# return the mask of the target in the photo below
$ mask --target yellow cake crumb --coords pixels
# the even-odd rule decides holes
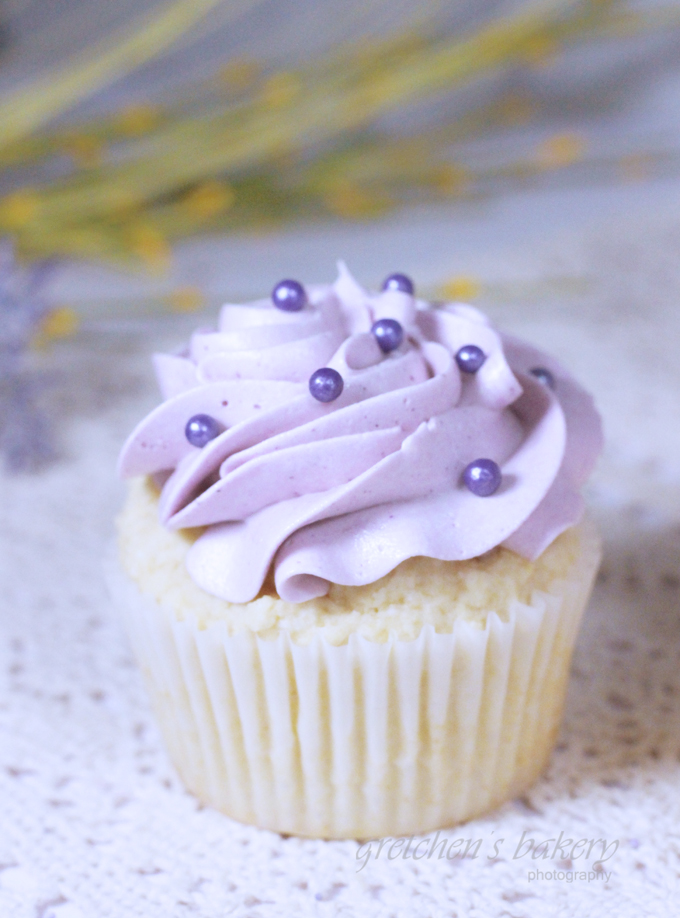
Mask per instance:
[[[118,520],[120,562],[144,595],[150,596],[174,613],[178,620],[194,617],[200,629],[216,621],[224,621],[230,634],[247,629],[267,639],[285,629],[296,644],[308,643],[319,628],[326,641],[337,646],[346,642],[353,631],[375,642],[385,642],[391,633],[401,640],[415,639],[425,624],[431,624],[437,633],[450,633],[458,617],[484,628],[488,614],[494,611],[505,621],[514,602],[530,604],[537,590],[547,592],[554,581],[565,578],[583,549],[583,540],[596,539],[587,521],[560,535],[534,563],[501,546],[477,558],[464,561],[441,561],[425,557],[407,559],[378,581],[364,586],[331,585],[328,595],[299,604],[282,601],[268,582],[255,600],[244,604],[231,603],[202,591],[188,575],[184,561],[186,553],[203,529],[172,531],[163,527],[158,521],[158,492],[150,478],[139,478],[130,482],[128,498]]]

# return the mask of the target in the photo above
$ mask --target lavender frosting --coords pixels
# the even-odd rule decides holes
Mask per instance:
[[[170,528],[207,526],[188,552],[186,565],[194,581],[205,590],[234,603],[255,599],[272,564],[278,595],[296,603],[326,594],[330,583],[360,585],[376,581],[408,557],[427,556],[443,560],[468,560],[501,544],[532,560],[583,514],[580,490],[602,446],[601,426],[591,398],[556,361],[526,344],[496,332],[481,311],[453,302],[436,308],[398,289],[371,295],[359,286],[341,262],[335,284],[307,287],[308,305],[300,312],[283,312],[267,300],[222,307],[217,331],[197,331],[183,355],[155,355],[155,365],[164,400],[132,433],[122,451],[118,470],[124,476],[155,474],[164,481],[160,502],[161,521]],[[493,496],[480,498],[466,488],[461,477],[467,464],[484,456],[501,467],[502,484]],[[345,383],[342,395],[325,404],[309,395],[308,377],[324,365],[339,371]],[[202,413],[217,420],[223,432],[199,450],[184,436],[187,420]],[[404,328],[404,343],[385,355],[369,330],[379,318],[395,318]],[[476,374],[461,373],[454,358],[459,349],[474,343],[487,357]],[[553,391],[530,373],[536,366],[548,369],[556,381]]]

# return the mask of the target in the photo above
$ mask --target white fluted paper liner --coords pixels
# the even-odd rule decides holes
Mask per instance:
[[[200,798],[237,820],[286,833],[320,837],[371,837],[415,834],[459,823],[524,791],[544,770],[558,730],[573,644],[600,558],[596,536],[582,539],[582,555],[567,579],[554,583],[549,592],[536,594],[530,607],[516,602],[505,616],[489,613],[484,629],[458,618],[451,633],[440,634],[427,624],[416,640],[375,643],[354,633],[343,646],[333,646],[317,635],[305,647],[294,643],[286,632],[269,641],[247,630],[231,636],[223,622],[199,628],[189,615],[184,621],[143,594],[119,568],[110,567],[108,580],[123,614],[171,757],[186,786]]]

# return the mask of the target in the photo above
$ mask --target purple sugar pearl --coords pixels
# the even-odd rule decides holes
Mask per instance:
[[[530,370],[531,375],[535,377],[544,385],[552,390],[555,390],[555,378],[551,371],[543,367],[535,367]]]
[[[415,289],[413,281],[406,275],[399,273],[395,273],[388,276],[383,283],[382,290],[395,290],[407,293],[408,294],[413,295]]]
[[[459,348],[455,358],[459,369],[463,372],[471,374],[475,373],[479,370],[486,360],[486,356],[482,349],[472,343]]]
[[[271,295],[274,306],[284,311],[291,312],[299,311],[303,309],[307,303],[307,297],[304,288],[298,281],[290,279],[285,279],[278,283],[273,290]]]
[[[486,497],[493,495],[500,485],[502,476],[498,464],[489,459],[482,458],[473,461],[464,469],[463,479],[466,486],[475,496]]]
[[[397,320],[388,318],[377,320],[372,326],[371,331],[375,337],[380,348],[384,353],[388,353],[396,349],[401,345],[404,336],[402,326]]]
[[[335,370],[328,367],[324,367],[319,369],[312,374],[309,381],[309,390],[312,396],[319,401],[326,403],[333,401],[341,395],[344,387],[344,382],[342,376]]]
[[[217,437],[224,429],[222,425],[212,416],[205,414],[198,414],[191,417],[187,423],[185,429],[185,436],[189,443],[195,447],[202,448],[209,442]]]

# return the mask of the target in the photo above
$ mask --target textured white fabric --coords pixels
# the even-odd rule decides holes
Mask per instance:
[[[603,571],[578,642],[563,729],[548,774],[525,798],[439,837],[470,840],[473,857],[405,859],[388,844],[365,864],[356,843],[301,840],[242,826],[198,804],[181,787],[164,755],[127,642],[105,595],[101,564],[122,490],[114,478],[114,461],[125,433],[157,400],[147,353],[183,333],[85,331],[77,341],[54,348],[42,361],[59,372],[48,397],[59,427],[63,459],[37,477],[0,478],[1,546],[0,777],[0,916],[10,918],[131,918],[323,916],[331,915],[520,918],[551,916],[656,916],[677,914],[680,801],[680,395],[678,225],[650,230],[601,231],[581,245],[543,247],[540,257],[488,255],[486,276],[502,280],[523,259],[530,285],[508,306],[482,303],[505,328],[557,353],[595,394],[605,418],[608,448],[587,492],[606,539]],[[603,845],[579,845],[571,861],[551,843],[545,859],[532,860],[522,835],[535,839],[607,840],[609,857],[599,868],[595,861]],[[590,278],[585,290],[572,294],[540,289],[540,280],[557,274]],[[369,279],[395,267],[385,227],[367,269]],[[441,260],[427,279],[452,269]]]

